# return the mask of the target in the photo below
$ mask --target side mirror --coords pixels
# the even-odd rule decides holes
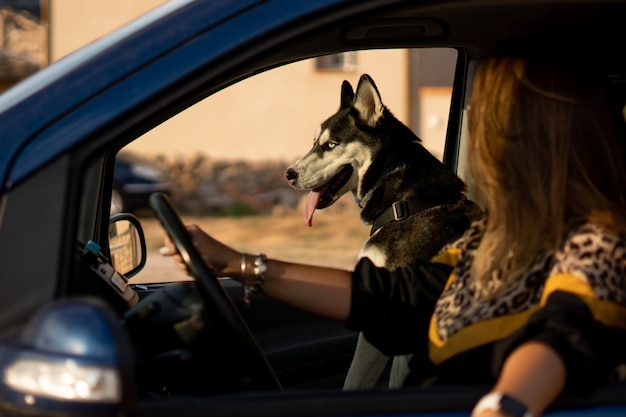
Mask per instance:
[[[115,270],[127,278],[134,276],[145,266],[147,254],[145,239],[142,227],[137,217],[129,213],[119,213],[110,216],[109,233],[109,252],[111,263]]]
[[[93,298],[78,298],[56,301],[42,308],[21,331],[15,332],[0,337],[0,414],[28,416],[56,415],[61,416],[113,416],[127,415],[136,402],[136,390],[132,344],[112,309],[100,300]]]

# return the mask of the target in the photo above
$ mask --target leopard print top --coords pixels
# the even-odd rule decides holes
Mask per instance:
[[[522,279],[516,280],[503,290],[502,294],[486,302],[478,298],[475,286],[470,280],[470,265],[484,231],[486,222],[482,219],[472,225],[462,238],[446,249],[460,251],[450,282],[436,303],[433,319],[437,334],[440,340],[444,342],[461,330],[478,322],[526,311],[539,305],[547,278],[561,274],[569,274],[589,285],[598,299],[626,306],[626,246],[623,240],[607,233],[593,223],[587,223],[571,233],[559,250],[543,254],[537,257],[527,274]]]

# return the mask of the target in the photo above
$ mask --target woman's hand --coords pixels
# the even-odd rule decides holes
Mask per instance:
[[[259,289],[266,295],[310,313],[334,320],[344,321],[348,318],[351,302],[351,292],[352,272],[346,270],[294,263],[271,259],[267,259],[263,285]],[[230,277],[242,283],[242,253],[235,250],[216,240],[200,229],[197,225],[192,224],[185,226],[194,245],[205,263],[217,277]],[[161,250],[162,255],[172,257],[179,268],[189,274],[188,268],[169,236],[165,236],[165,245]]]
[[[227,276],[236,279],[240,279],[241,257],[241,253],[236,251],[213,238],[201,229],[196,224],[188,224],[186,227],[194,245],[205,263],[212,270],[216,276],[221,277]],[[182,257],[176,248],[170,237],[166,234],[163,248],[161,248],[160,253],[165,256],[172,256],[177,266],[182,270],[189,274],[188,268]]]

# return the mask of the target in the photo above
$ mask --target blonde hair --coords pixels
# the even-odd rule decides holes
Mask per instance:
[[[547,64],[518,57],[503,57],[484,60],[477,69],[470,101],[469,121],[470,137],[469,169],[479,194],[485,201],[488,214],[485,233],[477,250],[472,272],[478,286],[491,295],[504,285],[494,287],[493,277],[499,276],[504,284],[522,274],[539,254],[557,249],[572,228],[589,220],[614,233],[623,234],[626,230],[625,210],[626,174],[623,155],[624,119],[614,116],[619,112],[611,106],[599,84]]]

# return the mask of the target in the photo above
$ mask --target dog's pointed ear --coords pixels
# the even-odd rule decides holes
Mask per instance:
[[[355,95],[354,94],[353,89],[350,83],[345,79],[342,84],[341,91],[341,97],[340,110],[350,107],[353,104]]]
[[[374,127],[383,114],[384,108],[380,95],[372,78],[368,74],[363,74],[360,79],[357,88],[354,103],[354,108],[358,111],[361,118],[367,125]]]

